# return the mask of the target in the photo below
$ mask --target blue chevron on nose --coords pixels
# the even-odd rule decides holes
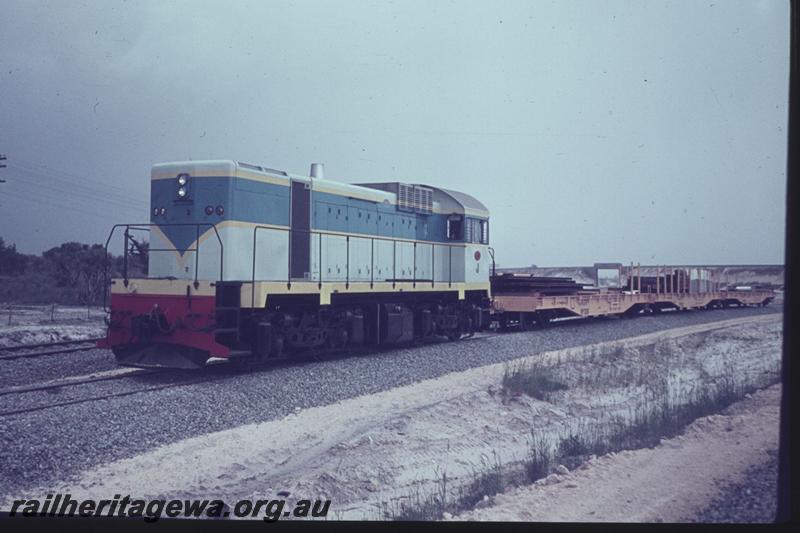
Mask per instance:
[[[191,245],[197,240],[198,234],[197,228],[193,226],[179,226],[161,225],[160,229],[175,248],[182,256],[189,248],[195,248]],[[199,227],[199,235],[202,235],[208,228]]]

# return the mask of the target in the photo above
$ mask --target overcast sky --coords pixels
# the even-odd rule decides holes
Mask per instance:
[[[225,158],[307,174],[310,162],[324,162],[327,177],[343,181],[411,181],[460,190],[479,198],[492,212],[492,241],[500,265],[579,265],[602,261],[657,263],[783,263],[789,36],[789,2],[774,0],[640,1],[360,1],[142,2],[112,0],[39,2],[5,0],[0,18],[0,152],[9,158],[0,174],[0,236],[26,253],[36,253],[65,241],[103,242],[112,223],[148,221],[149,166],[162,161]]]

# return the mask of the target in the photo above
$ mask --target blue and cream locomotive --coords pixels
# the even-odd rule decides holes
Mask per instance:
[[[148,277],[129,278],[127,269],[122,278],[112,280],[109,328],[102,345],[112,348],[119,363],[132,366],[198,367],[214,356],[245,362],[284,356],[305,349],[402,343],[438,335],[454,340],[480,329],[488,319],[491,262],[488,255],[489,212],[481,202],[464,193],[423,185],[394,182],[351,185],[323,178],[321,165],[312,165],[309,177],[233,161],[221,160],[156,164],[151,171],[151,219],[149,224],[119,224],[111,231],[124,235],[127,265],[128,243],[136,231],[149,229]]]

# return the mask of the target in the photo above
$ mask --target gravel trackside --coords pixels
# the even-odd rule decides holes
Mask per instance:
[[[744,481],[731,485],[705,509],[693,518],[693,522],[710,523],[770,523],[775,521],[777,505],[778,463],[777,450],[770,450],[770,459],[762,464],[756,465],[747,470],[744,476]]]

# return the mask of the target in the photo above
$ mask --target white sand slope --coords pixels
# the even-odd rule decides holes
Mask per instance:
[[[457,516],[455,520],[594,522],[599,521],[622,522],[679,522],[688,520],[707,506],[725,485],[740,481],[749,466],[769,460],[768,451],[778,449],[780,384],[757,392],[750,398],[736,404],[723,415],[713,415],[696,420],[682,435],[663,441],[657,448],[628,451],[603,456],[560,478],[559,483],[548,485],[528,485],[497,495],[492,506],[473,510]]]

